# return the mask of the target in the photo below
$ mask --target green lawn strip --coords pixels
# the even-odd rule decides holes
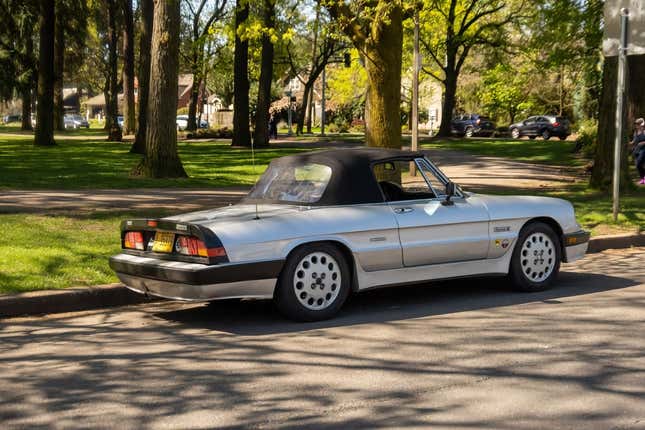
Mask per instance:
[[[259,149],[255,151],[255,168],[252,162],[250,150],[242,148],[230,148],[230,141],[179,142],[179,153],[189,177],[185,179],[146,179],[129,177],[129,172],[138,162],[141,156],[129,153],[131,143],[117,143],[100,140],[59,140],[55,147],[34,147],[30,137],[0,135],[0,188],[25,189],[131,188],[138,187],[216,187],[252,185],[273,158],[316,148],[275,148]]]
[[[4,233],[3,239],[0,243],[0,294],[17,293],[30,291],[102,284],[118,281],[108,264],[108,258],[120,251],[120,239],[119,226],[121,221],[127,218],[168,216],[169,212],[155,211],[143,213],[127,212],[116,213],[100,212],[87,215],[59,215],[55,216],[23,214],[0,215],[0,228]]]
[[[457,150],[485,156],[501,157],[519,161],[541,164],[576,167],[585,165],[589,160],[572,153],[576,142],[570,141],[561,141],[557,139],[546,141],[538,139],[533,140],[487,139],[424,139],[421,143],[421,149],[436,149]]]

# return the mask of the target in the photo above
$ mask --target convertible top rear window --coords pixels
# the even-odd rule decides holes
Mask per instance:
[[[307,163],[299,165],[287,164],[271,164],[249,195],[248,198],[255,199],[277,201],[306,204],[318,202],[326,189],[332,175],[332,168],[326,165],[315,163]]]

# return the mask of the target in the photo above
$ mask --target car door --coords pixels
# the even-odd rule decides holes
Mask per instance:
[[[536,123],[537,117],[533,116],[528,118],[524,122],[522,127],[521,127],[523,136],[524,135],[530,136],[534,136],[537,134]]]
[[[460,192],[450,200],[454,203],[445,205],[445,185],[449,180],[425,158],[415,159],[417,171],[416,186],[421,189],[425,187],[430,195],[420,194],[418,199],[409,199],[412,193],[403,196],[404,200],[388,201],[397,221],[404,265],[407,267],[483,259],[487,259],[489,240],[489,216],[486,207],[481,203],[473,199],[469,199]],[[401,184],[404,189],[406,185],[404,179]]]

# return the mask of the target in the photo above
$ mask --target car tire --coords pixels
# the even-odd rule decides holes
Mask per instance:
[[[559,136],[559,138],[562,142],[563,141],[567,139],[567,136]]]
[[[467,127],[465,130],[465,137],[468,138],[472,138],[474,133],[474,131],[472,127]]]
[[[542,137],[545,141],[550,139],[551,135],[549,131],[550,130],[543,130],[541,134]]]
[[[279,311],[290,319],[300,321],[316,321],[328,319],[335,315],[343,305],[349,295],[351,288],[351,273],[347,262],[341,251],[335,246],[325,243],[321,243],[302,246],[293,251],[289,257],[279,277],[274,296],[274,301]]]
[[[533,222],[522,228],[514,248],[509,271],[509,279],[516,290],[527,292],[535,292],[547,289],[558,275],[561,261],[561,245],[557,235],[549,225],[539,222]]]
[[[532,140],[536,139],[536,136],[529,136],[529,139]]]
[[[514,139],[519,139],[521,136],[520,130],[516,128],[513,128],[511,131],[511,137]]]

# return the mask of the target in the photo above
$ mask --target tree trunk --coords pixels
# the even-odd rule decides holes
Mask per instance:
[[[135,130],[135,109],[134,86],[134,26],[133,19],[132,0],[123,0],[122,6],[124,13],[123,50],[123,71],[122,75],[123,79],[123,109],[124,123],[123,130],[124,134],[133,134]]]
[[[54,39],[54,97],[53,101],[54,105],[54,129],[58,131],[64,130],[64,117],[63,94],[63,79],[64,69],[65,47],[65,26],[64,21],[66,17],[63,12],[62,1],[58,0],[56,4],[55,30]]]
[[[366,42],[364,48],[366,59],[365,63],[368,85],[367,89],[365,114],[366,124],[366,140],[367,146],[374,147],[401,148],[400,88],[401,82],[402,52],[403,26],[401,9],[393,7],[388,22],[383,22],[380,29],[372,32],[371,36]]]
[[[597,143],[593,169],[590,181],[591,187],[607,190],[611,188],[612,184],[615,137],[616,129],[615,123],[616,107],[616,88],[618,65],[617,57],[609,57],[605,59],[603,70],[603,82],[599,107],[599,119]],[[627,62],[629,82],[625,91],[626,99],[626,116],[623,120],[624,128],[622,142],[628,142],[634,120],[639,114],[645,110],[645,88],[637,83],[640,78],[645,71],[645,56],[629,56]],[[623,145],[621,153],[622,157],[621,164],[622,168],[620,181],[623,186],[630,181],[627,165],[628,146]]]
[[[144,154],[147,128],[147,119],[149,86],[151,38],[152,34],[153,14],[153,0],[140,0],[141,13],[140,32],[139,67],[138,80],[138,125],[134,142],[130,150],[131,153]]]
[[[148,119],[148,124],[154,124],[154,127],[148,127],[146,137],[146,153],[143,160],[141,172],[144,176],[158,178],[174,178],[187,176],[179,157],[177,149],[176,114],[178,95],[177,89],[178,81],[179,57],[180,5],[180,0],[155,0],[152,37]]]
[[[310,95],[312,91],[312,84],[308,79],[305,83],[302,103],[300,107],[297,111],[297,117],[296,134],[299,135],[303,133],[305,123],[306,115],[309,105]],[[308,130],[308,134],[312,131]]]
[[[239,32],[240,27],[245,24],[249,16],[249,3],[245,0],[237,0],[235,11],[235,29],[236,33],[235,40],[234,63],[234,101],[233,124],[233,133],[232,146],[251,146],[251,140],[249,122],[249,90],[248,67],[248,41],[240,39]]]
[[[31,89],[27,88],[22,90],[21,94],[22,106],[22,114],[21,131],[29,131],[33,130],[31,119],[32,110],[31,109],[32,98],[31,95]]]
[[[115,0],[108,0],[108,57],[108,94],[106,94],[106,127],[108,131],[108,141],[122,141],[122,131],[117,122],[118,110],[117,67],[117,55],[118,33],[116,21],[117,5]]]
[[[269,35],[265,33],[262,38],[262,47],[261,66],[255,119],[254,140],[254,146],[260,147],[269,145],[269,109],[271,101],[271,87],[273,76],[273,67],[274,47]],[[263,23],[266,31],[275,27],[275,5],[274,0],[264,0]]]
[[[199,101],[200,90],[201,86],[201,70],[196,70],[199,68],[193,68],[193,85],[191,91],[189,102],[188,111],[188,118],[187,131],[195,131],[197,128],[197,109]]]
[[[41,0],[39,11],[39,32],[40,38],[39,57],[37,102],[37,123],[34,144],[41,146],[50,146],[55,145],[53,134],[54,121],[53,110],[54,65],[54,43],[55,21],[55,4],[54,0]]]
[[[451,124],[456,102],[457,76],[450,68],[447,68],[444,83],[444,93],[442,109],[442,117],[440,127],[437,135],[443,137],[447,137],[451,136]]]

